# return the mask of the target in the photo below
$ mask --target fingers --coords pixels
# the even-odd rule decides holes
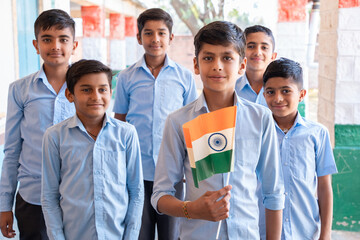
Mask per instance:
[[[1,212],[0,215],[0,224],[1,232],[3,236],[8,238],[12,238],[16,235],[14,230],[13,229],[13,213],[10,211],[6,212]]]
[[[216,201],[220,198],[224,196],[228,193],[230,193],[230,191],[232,188],[232,186],[230,185],[228,185],[226,186],[221,189],[220,190],[211,192],[213,194],[209,195],[209,197],[211,200]]]
[[[15,237],[16,233],[15,235],[15,230],[13,230],[13,224],[12,220],[10,224],[9,222],[8,229],[8,237],[11,238]]]
[[[12,225],[11,227],[9,226],[2,226],[1,228],[1,232],[4,237],[11,238],[15,237],[16,233],[15,232],[12,228]]]
[[[230,201],[231,195],[230,190],[232,189],[231,185],[229,185],[217,191],[209,191],[204,195],[208,196],[205,199],[204,203],[207,207],[209,216],[208,220],[215,221],[219,221],[225,219],[229,216],[230,204],[229,199]]]

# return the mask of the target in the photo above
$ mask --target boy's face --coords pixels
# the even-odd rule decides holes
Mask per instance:
[[[202,46],[197,58],[194,58],[194,68],[195,74],[200,75],[204,88],[204,92],[224,92],[233,93],[236,81],[240,75],[244,74],[246,63],[246,59],[240,62],[240,56],[233,45],[231,43],[227,46],[217,45],[213,45],[205,43]]]
[[[137,34],[138,43],[144,46],[145,54],[151,57],[164,57],[169,46],[174,36],[170,33],[168,28],[165,23],[161,20],[148,20],[145,24],[140,34],[141,35]]]
[[[246,41],[245,56],[247,59],[247,71],[260,71],[265,72],[266,68],[270,62],[276,59],[277,54],[273,52],[273,48],[272,39],[266,33],[262,32],[258,32],[254,33],[247,34]]]
[[[75,49],[77,48],[78,42],[74,40],[72,33],[70,29],[71,28],[57,29],[53,27],[45,31],[40,30],[36,40],[33,40],[33,44],[37,52],[41,57],[44,61],[44,64],[47,65],[56,67],[57,66],[68,65],[70,56],[74,54]]]
[[[85,75],[81,77],[74,87],[74,94],[70,93],[66,88],[66,96],[69,102],[74,102],[76,110],[77,115],[82,121],[86,120],[90,121],[98,119],[103,118],[107,108],[108,108],[111,99],[112,91],[109,85],[108,76],[104,73],[91,73]]]
[[[275,77],[268,79],[264,87],[264,96],[268,106],[272,112],[275,120],[281,119],[285,119],[292,122],[295,118],[298,110],[298,104],[302,101],[306,94],[306,90],[302,89],[300,90],[297,84],[293,80],[292,78]]]

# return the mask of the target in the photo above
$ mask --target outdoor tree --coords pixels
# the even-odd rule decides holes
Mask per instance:
[[[225,4],[229,4],[229,1],[221,0],[155,0],[156,6],[165,9],[170,12],[174,13],[175,12],[178,17],[185,25],[190,31],[195,36],[199,29],[205,25],[213,21],[225,19],[231,21],[241,27],[242,29],[250,25],[259,24],[263,24],[263,20],[261,17],[251,19],[249,12],[241,12],[235,8],[235,6],[226,13],[225,14],[224,8]],[[258,0],[254,0],[253,4],[253,8],[257,9]]]
[[[191,0],[170,0],[171,5],[176,12],[180,19],[181,19],[191,32],[194,36],[200,28],[210,22],[218,20],[224,20],[224,0],[202,0],[203,5],[199,5],[200,0],[195,2]]]

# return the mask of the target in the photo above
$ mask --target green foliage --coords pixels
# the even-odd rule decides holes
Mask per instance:
[[[240,13],[237,9],[232,9],[228,14],[228,20],[238,25],[240,28],[245,29],[246,27],[258,24],[263,25],[264,23],[264,21],[261,17],[259,18],[250,19],[250,14],[247,12]],[[256,6],[258,5],[254,5],[254,7]]]

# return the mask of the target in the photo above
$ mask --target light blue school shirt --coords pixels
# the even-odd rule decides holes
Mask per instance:
[[[283,226],[281,239],[318,239],[320,232],[320,222],[319,207],[317,197],[317,191],[318,177],[327,175],[337,173],[337,170],[330,141],[328,130],[323,125],[311,121],[304,118],[298,113],[293,126],[286,135],[276,124],[276,128],[280,149],[281,159],[285,188],[285,208],[283,211]]]
[[[10,84],[9,88],[4,150],[5,156],[3,162],[0,187],[0,211],[11,211],[13,206],[13,201],[18,181],[20,182],[19,193],[26,202],[40,206],[41,178],[41,150],[43,134],[47,128],[62,121],[75,114],[74,104],[69,102],[65,96],[66,82],[57,94],[48,81],[42,66],[40,71],[25,77]]]
[[[238,95],[239,96],[251,102],[253,102],[264,106],[267,107],[267,104],[263,94],[264,92],[264,88],[261,88],[261,89],[258,95],[252,88],[245,73],[245,74],[238,79],[235,86],[235,89]]]
[[[221,224],[220,239],[259,239],[258,216],[259,216],[257,192],[257,176],[262,183],[263,200],[266,208],[273,210],[284,209],[284,186],[274,123],[270,110],[262,106],[251,103],[240,98],[235,94],[235,103],[237,107],[237,112],[235,132],[235,155],[234,172],[230,172],[230,182],[232,186],[230,202],[230,216]],[[227,174],[217,174],[199,183],[199,188],[195,188],[183,134],[182,125],[202,114],[209,112],[203,93],[196,101],[169,115],[165,125],[163,141],[160,149],[158,162],[156,169],[153,193],[151,200],[153,206],[156,210],[158,201],[164,195],[175,195],[175,184],[182,180],[184,173],[186,180],[186,193],[185,200],[193,201],[197,199],[207,191],[216,191],[225,186]],[[194,239],[215,239],[217,230],[218,222],[181,218],[180,223],[180,238],[189,240]]]
[[[155,167],[162,138],[165,121],[168,114],[180,108],[193,101],[197,98],[196,86],[191,72],[173,61],[166,55],[165,62],[156,79],[154,77],[149,69],[146,65],[145,56],[136,63],[123,71],[119,73],[116,89],[116,96],[113,111],[120,114],[127,114],[126,120],[135,126],[139,136],[144,174],[144,180],[153,181],[154,177]]]
[[[44,136],[43,148],[42,191],[41,202],[49,238],[58,240],[63,239],[137,239],[140,228],[144,197],[141,158],[137,134],[135,128],[131,125],[112,118],[106,115],[101,129],[96,140],[92,139],[77,116],[75,116],[48,129]]]

